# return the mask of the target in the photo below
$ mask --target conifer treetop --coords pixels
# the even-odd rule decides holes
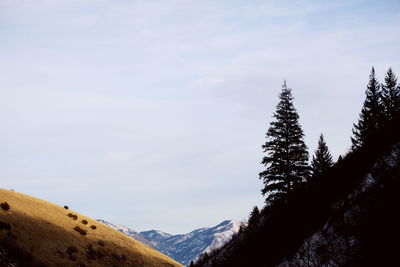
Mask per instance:
[[[353,124],[353,137],[351,138],[352,142],[352,150],[360,147],[369,139],[371,135],[375,134],[382,126],[384,119],[384,106],[382,102],[382,95],[381,88],[379,82],[376,77],[374,68],[373,66],[370,75],[369,80],[365,94],[366,96],[357,124]]]
[[[318,145],[318,147],[312,159],[311,165],[313,177],[315,177],[319,176],[333,165],[333,162],[332,157],[329,150],[324,138],[323,134],[321,134],[319,138]]]
[[[397,78],[392,69],[390,68],[389,68],[386,74],[385,78],[385,82],[382,86],[382,99],[384,106],[385,115],[387,119],[387,120],[391,120],[398,116],[400,112],[400,85],[397,85]]]
[[[293,104],[293,98],[290,87],[289,89],[284,81],[279,97],[279,102],[273,115],[274,121],[272,121],[266,135],[266,142],[262,147],[265,154],[261,163],[266,166],[266,170],[260,173],[260,180],[261,178],[266,186],[262,189],[262,194],[267,196],[266,203],[271,202],[282,197],[307,179],[309,173],[307,148],[303,140],[304,134],[299,123],[299,116]]]

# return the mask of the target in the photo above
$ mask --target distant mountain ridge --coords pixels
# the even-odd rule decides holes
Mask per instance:
[[[216,226],[212,227],[199,228],[189,233],[185,234],[172,235],[159,230],[154,230],[138,232],[127,227],[113,224],[104,220],[99,219],[98,221],[123,233],[151,247],[156,249],[181,263],[185,265],[189,265],[191,260],[195,261],[199,254],[211,251],[222,246],[230,240],[233,234],[237,233],[243,223],[231,220],[226,220]]]

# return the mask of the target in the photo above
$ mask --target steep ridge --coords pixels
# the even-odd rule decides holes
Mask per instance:
[[[197,266],[241,267],[250,266],[394,266],[400,246],[398,242],[400,238],[399,220],[397,214],[400,204],[400,145],[400,121],[397,120],[375,135],[360,149],[350,152],[320,178],[290,193],[286,200],[264,208],[255,223],[250,225],[233,240],[220,249],[195,265]]]
[[[157,230],[144,231],[140,233],[124,226],[116,225],[103,220],[97,220],[103,223],[144,243],[154,248],[185,265],[189,265],[192,260],[195,261],[200,254],[207,252],[209,252],[222,246],[226,243],[239,231],[240,227],[243,223],[230,220],[224,221],[216,226],[197,229],[187,234],[173,235]]]
[[[399,246],[394,244],[398,243],[399,233],[397,229],[400,224],[399,217],[392,213],[399,209],[400,195],[397,191],[400,187],[400,142],[392,147],[389,153],[378,159],[364,179],[354,191],[331,207],[331,215],[324,225],[304,240],[301,246],[291,259],[282,260],[281,266],[352,266],[359,265],[388,266],[392,263],[391,258],[397,253]]]
[[[175,267],[183,266],[159,252],[143,244],[88,217],[55,204],[19,193],[0,188],[0,266],[82,266],[133,266]]]

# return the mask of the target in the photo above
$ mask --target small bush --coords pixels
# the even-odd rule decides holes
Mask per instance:
[[[76,259],[76,256],[73,254],[78,252],[78,249],[74,246],[70,246],[66,249],[68,250],[66,251],[70,260],[73,261],[77,260]]]
[[[10,224],[6,222],[0,221],[0,230],[4,229],[5,230],[9,231],[11,230],[11,226]]]
[[[103,258],[105,255],[105,253],[103,249],[101,248],[96,249],[92,247],[93,246],[89,244],[86,249],[86,258],[90,260],[94,260]]]
[[[95,225],[91,225],[90,228],[94,230],[97,228]]]
[[[97,243],[102,247],[106,246],[105,245],[104,241],[102,240],[98,240]]]
[[[91,260],[95,260],[96,258],[96,252],[90,244],[86,249],[86,255],[87,259]]]
[[[113,254],[112,255],[114,258],[115,259],[119,261],[123,261],[126,260],[126,256],[125,255]],[[123,255],[125,257],[123,260]]]
[[[78,232],[82,235],[86,235],[87,234],[86,230],[83,229],[78,226],[75,226],[73,229]]]
[[[0,207],[4,210],[6,211],[10,209],[10,207],[8,203],[6,202],[4,202],[0,204]]]
[[[85,224],[85,225],[89,223],[87,222],[89,221],[85,220],[80,221],[83,223],[81,224]]]
[[[69,208],[69,207],[65,205],[64,208],[64,209],[68,210]]]
[[[70,213],[68,214],[67,215],[67,216],[73,218],[71,219],[77,220],[78,218],[78,216],[74,214]]]
[[[112,254],[112,255],[114,258],[115,259],[119,261],[125,261],[127,260],[127,256],[123,254]]]
[[[67,249],[67,253],[68,255],[72,255],[74,253],[78,252],[78,249],[74,246],[69,246]]]

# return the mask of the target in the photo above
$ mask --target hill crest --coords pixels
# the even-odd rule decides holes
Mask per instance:
[[[9,209],[0,209],[0,263],[6,266],[69,266],[73,265],[82,266],[128,266],[179,267],[183,266],[165,255],[127,236],[104,225],[89,217],[47,201],[5,189],[0,189],[0,203],[8,203]]]

